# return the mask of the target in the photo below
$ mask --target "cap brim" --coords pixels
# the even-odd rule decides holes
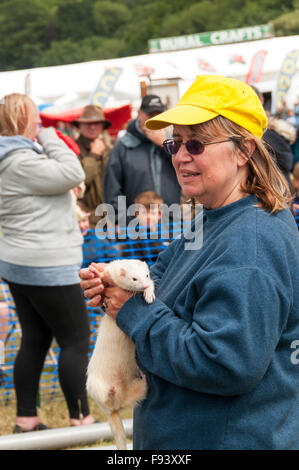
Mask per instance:
[[[164,128],[174,124],[179,125],[194,125],[202,123],[214,118],[219,115],[212,111],[197,106],[189,105],[177,105],[177,106],[158,115],[146,121],[145,126],[152,130],[156,130]]]
[[[140,108],[143,112],[150,115],[150,114],[157,113],[161,113],[163,112],[165,108],[162,111],[161,108],[155,108],[151,107],[153,108]]]

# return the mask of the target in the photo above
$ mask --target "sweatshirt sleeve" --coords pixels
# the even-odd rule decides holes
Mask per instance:
[[[288,295],[283,288],[277,285],[272,278],[257,268],[239,268],[214,275],[205,285],[204,293],[191,306],[193,310],[192,321],[188,322],[180,317],[179,312],[171,309],[158,299],[148,306],[140,293],[134,296],[122,307],[117,316],[117,324],[136,344],[137,359],[141,369],[156,375],[176,385],[205,393],[228,396],[246,393],[256,386],[266,372],[269,366],[282,331],[287,320],[281,312],[289,312],[290,308]],[[179,293],[174,308],[191,308],[182,302]],[[201,292],[199,277],[191,288],[195,291]]]
[[[32,158],[29,157],[21,161],[15,169],[15,177],[22,182],[22,188],[27,194],[44,195],[52,195],[64,193],[80,184],[85,178],[85,174],[78,158],[74,152],[58,137],[52,128],[42,130],[38,139],[44,150],[44,154],[38,155],[34,153]]]

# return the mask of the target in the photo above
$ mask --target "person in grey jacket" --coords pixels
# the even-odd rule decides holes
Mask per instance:
[[[119,223],[118,196],[126,196],[126,208],[133,204],[136,197],[141,193],[145,191],[155,191],[163,200],[165,204],[170,205],[174,203],[180,204],[181,189],[179,185],[173,168],[170,160],[162,146],[162,144],[166,137],[164,130],[160,132],[152,132],[145,127],[145,121],[150,118],[164,111],[164,106],[158,96],[154,95],[146,95],[143,99],[136,119],[130,122],[125,135],[118,140],[111,151],[106,167],[104,175],[104,195],[105,203],[112,205],[115,211],[116,223]]]
[[[77,157],[57,135],[53,128],[40,130],[40,120],[37,106],[27,95],[11,94],[3,97],[0,108],[0,219],[3,235],[0,239],[0,275],[8,284],[15,303],[22,331],[22,341],[14,366],[14,380],[17,402],[17,417],[14,432],[23,432],[47,428],[39,419],[36,408],[39,381],[46,354],[54,336],[61,350],[59,360],[59,380],[68,405],[71,425],[91,424],[94,420],[89,411],[85,387],[85,376],[88,359],[89,337],[89,324],[85,301],[80,287],[78,274],[82,261],[82,238],[72,203],[71,190],[84,180],[85,174]]]

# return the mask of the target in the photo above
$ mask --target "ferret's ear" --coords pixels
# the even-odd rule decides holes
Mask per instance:
[[[121,268],[120,269],[120,275],[123,277],[127,276],[126,275],[126,271],[123,267]]]

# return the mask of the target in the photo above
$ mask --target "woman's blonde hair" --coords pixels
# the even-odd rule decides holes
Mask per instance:
[[[32,111],[33,106],[36,106],[32,99],[28,95],[22,94],[15,93],[4,96],[1,101],[0,106],[0,135],[5,136],[21,135],[26,136],[28,129],[30,125],[30,118]]]
[[[292,198],[288,183],[268,151],[269,146],[259,138],[253,135],[248,131],[237,124],[220,115],[215,118],[196,126],[191,126],[196,130],[196,134],[200,137],[203,142],[208,142],[220,136],[224,138],[231,139],[234,144],[248,159],[248,173],[246,181],[242,182],[241,189],[245,194],[255,194],[260,202],[259,206],[272,213],[276,213],[283,209],[291,206]],[[250,156],[244,143],[245,139],[250,139],[254,141],[256,147]]]

